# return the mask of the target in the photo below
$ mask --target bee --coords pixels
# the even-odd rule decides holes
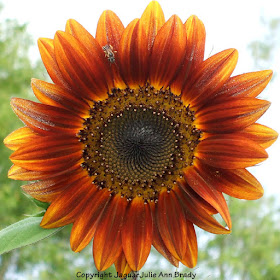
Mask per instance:
[[[114,51],[112,46],[107,44],[108,45],[103,46],[102,48],[105,54],[105,57],[109,59],[107,60],[111,63],[115,63],[115,53],[118,51]]]

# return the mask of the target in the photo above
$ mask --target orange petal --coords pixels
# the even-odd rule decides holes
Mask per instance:
[[[188,186],[187,186],[186,182],[177,182],[178,185],[174,186],[173,190],[184,208],[187,219],[201,228],[212,233],[219,234],[226,234],[230,233],[230,231],[217,222],[204,208],[202,203],[195,198],[197,197],[192,194],[193,190]]]
[[[249,167],[261,162],[265,160],[268,156],[266,152],[262,147],[251,140],[237,135],[231,135],[224,134],[210,137],[200,142],[198,146],[196,151],[195,156],[207,164],[214,167],[228,169],[237,169]]]
[[[162,26],[165,22],[164,14],[160,5],[157,1],[151,1],[146,8],[143,13],[141,17],[141,21],[143,25],[147,35],[147,42],[148,42],[147,46],[148,50],[151,50],[156,36],[158,32]]]
[[[172,90],[177,93],[180,94],[183,86],[195,70],[203,60],[204,56],[205,45],[205,41],[206,33],[204,25],[201,20],[200,20],[195,16],[190,16],[184,25],[186,30],[187,37],[186,52],[184,60],[182,67],[179,72],[178,75],[173,82],[171,86]]]
[[[162,255],[173,265],[177,267],[179,267],[179,261],[173,256],[164,243],[164,242],[159,232],[157,222],[154,215],[154,210],[155,206],[154,204],[150,204],[152,210],[153,208],[153,245],[158,252]]]
[[[189,81],[185,85],[183,89],[183,93],[182,97],[183,101],[189,104],[193,107],[196,107],[205,103],[208,99],[211,96],[223,86],[232,73],[235,67],[237,62],[238,54],[235,49],[228,49],[212,56],[206,60],[201,63]]]
[[[211,184],[208,184],[208,181],[204,179],[199,172],[199,170],[195,167],[191,167],[186,170],[186,171],[184,175],[186,181],[191,188],[200,196],[217,210],[225,221],[230,230],[232,225],[230,216],[228,208],[225,200],[222,193],[214,188],[213,188]]]
[[[82,99],[73,92],[72,91],[58,85],[53,84],[33,78],[31,81],[31,85],[34,93],[37,98],[41,102],[47,105],[51,105],[57,107],[67,109],[72,112],[74,112],[79,115],[81,114],[83,117],[87,113],[89,109],[89,105]]]
[[[183,210],[181,205],[174,192],[172,190],[169,194],[167,191],[162,191],[159,196],[158,203],[156,206],[156,220],[158,227],[159,232],[165,245],[174,257],[179,260],[182,260],[185,255],[186,251],[187,233],[187,229],[186,218]]]
[[[11,161],[15,164],[21,167],[29,170],[38,171],[48,172],[52,171],[54,172],[58,172],[62,170],[66,170],[74,166],[78,163],[82,156],[82,152],[81,147],[79,143],[75,138],[71,139],[70,136],[65,136],[61,136],[53,137],[42,137],[37,141],[33,141],[33,145],[28,145],[21,148],[14,152],[10,157]]]
[[[96,32],[96,39],[100,46],[104,46],[108,44],[113,46],[114,49],[118,49],[120,40],[123,32],[124,31],[124,27],[121,21],[117,15],[112,11],[108,10],[105,10],[101,15],[98,22]]]
[[[217,190],[225,193],[229,195],[240,199],[244,199],[251,200],[260,198],[263,194],[263,189],[261,185],[255,177],[249,172],[245,169],[238,169],[230,170],[214,168],[200,163],[198,166],[199,171],[201,175],[208,185]]]
[[[151,212],[148,204],[144,204],[143,198],[136,197],[132,201],[127,210],[125,219],[124,220],[124,225],[122,229],[122,241],[123,249],[128,263],[132,270],[139,271],[145,263],[149,255],[152,243],[152,236],[153,228]]]
[[[129,266],[126,259],[123,250],[117,259],[115,263],[115,267],[119,277],[122,278],[126,278],[126,275],[132,271],[132,270]]]
[[[38,138],[39,136],[35,133],[28,127],[23,127],[14,131],[7,136],[4,140],[4,144],[10,149],[14,151],[21,147],[22,146],[29,143],[35,139],[33,138]]]
[[[264,100],[260,100],[255,98],[235,98],[214,105],[206,106],[200,110],[196,114],[196,123],[200,129],[206,132],[215,133],[228,133],[241,130],[248,126],[252,124],[260,118],[270,106],[270,102]]]
[[[99,219],[102,213],[111,198],[109,192],[106,190],[97,190],[86,205],[82,212],[80,211],[79,215],[76,219],[73,225],[71,233],[70,240],[71,247],[73,251],[78,252],[85,248],[92,239],[99,223]],[[96,187],[92,185],[92,189]]]
[[[10,169],[8,173],[8,177],[11,179],[17,180],[28,181],[43,180],[58,176],[59,175],[63,174],[64,176],[68,176],[74,171],[78,168],[80,168],[79,164],[70,168],[66,169],[68,170],[64,170],[56,172],[50,171],[52,172],[45,172],[28,170],[23,168],[16,165],[13,165]]]
[[[270,70],[263,70],[265,71],[260,71],[242,74],[229,78],[219,91],[215,93],[214,98],[218,101],[222,100],[229,97],[255,97],[259,95],[267,85],[270,80],[271,80],[273,72]]]
[[[132,88],[138,87],[139,85],[143,86],[147,81],[149,62],[148,39],[145,28],[142,21],[136,19],[130,23],[124,31],[120,43],[119,50],[119,54],[121,66],[121,72],[124,79],[127,84]]]
[[[150,80],[152,85],[158,88],[165,87],[169,86],[171,81],[181,66],[183,59],[185,55],[186,45],[186,32],[183,24],[178,16],[174,15],[165,23],[159,31],[154,41],[150,62]]]
[[[121,234],[121,229],[126,208],[127,204],[126,200],[120,197],[120,195],[116,195],[109,204],[105,211],[103,213],[94,236],[93,245],[93,256],[96,267],[98,271],[103,271],[110,267],[115,261],[122,251]]]
[[[51,133],[57,134],[58,133],[69,132],[74,133],[79,130],[82,126],[83,119],[79,117],[72,114],[69,110],[39,103],[23,99],[17,98],[12,98],[11,105],[14,111],[23,122],[29,127],[36,132],[40,134],[44,134],[48,135]]]
[[[90,177],[85,177],[82,172],[80,176],[68,186],[66,191],[62,192],[51,204],[48,208],[41,222],[40,226],[44,228],[54,228],[63,226],[74,222],[79,214],[84,212],[83,211],[87,204],[92,202],[92,198],[96,189],[91,183]]]
[[[190,268],[192,268],[196,266],[198,253],[197,239],[194,227],[192,223],[188,222],[187,223],[187,233],[186,252],[184,257],[181,261],[183,264]]]
[[[96,49],[91,48],[91,52],[86,48],[74,37],[67,33],[61,31],[57,31],[54,40],[55,50],[55,56],[59,67],[64,78],[71,86],[71,88],[77,92],[86,99],[91,100],[95,100],[105,98],[107,97],[108,85],[112,85],[111,76],[108,68],[102,56],[104,54],[100,46],[96,43]]]
[[[253,124],[240,131],[238,134],[244,137],[246,137],[254,141],[264,148],[266,148],[265,149],[269,147],[275,142],[278,137],[278,133],[272,129],[266,126],[259,124]]]
[[[75,181],[81,177],[83,176],[87,176],[87,175],[86,171],[85,171],[80,168],[80,169],[73,171],[72,172],[70,177],[64,174],[53,177],[39,181],[26,185],[21,186],[24,192],[41,201],[50,202],[54,200],[59,194]]]
[[[64,79],[58,66],[57,62],[55,58],[54,50],[54,46],[53,39],[43,38],[39,38],[38,41],[38,45],[42,60],[44,64],[49,75],[54,83],[64,87],[69,88],[68,84]]]
[[[96,39],[101,46],[111,45],[115,54],[115,63],[106,62],[110,64],[110,70],[113,74],[114,80],[114,87],[125,88],[126,86],[121,77],[119,71],[120,71],[119,67],[120,63],[119,58],[119,45],[124,29],[124,27],[121,21],[115,13],[111,11],[107,10],[102,13],[99,19],[97,26],[96,35]],[[105,54],[103,54],[105,60],[108,58],[105,58]]]

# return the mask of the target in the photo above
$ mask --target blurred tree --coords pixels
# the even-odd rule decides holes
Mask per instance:
[[[233,223],[232,233],[229,235],[219,235],[213,236],[213,239],[208,241],[204,249],[201,250],[199,262],[203,264],[210,273],[216,279],[224,280],[229,279],[252,280],[267,279],[274,280],[279,279],[280,265],[280,242],[279,238],[280,234],[280,227],[278,222],[280,219],[280,209],[276,207],[275,199],[271,198],[265,198],[255,201],[242,201],[232,198],[228,198],[228,202]]]

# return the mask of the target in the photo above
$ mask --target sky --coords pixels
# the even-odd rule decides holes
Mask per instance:
[[[185,22],[188,17],[195,14],[204,22],[207,35],[205,56],[206,58],[222,50],[229,48],[236,48],[239,52],[239,62],[233,75],[265,69],[262,65],[257,67],[252,59],[248,46],[250,42],[264,39],[268,31],[259,19],[261,18],[267,21],[273,18],[280,18],[280,13],[277,0],[257,0],[253,1],[239,0],[232,1],[208,0],[158,0],[162,7],[167,20],[172,14],[176,14]],[[120,18],[125,26],[133,19],[140,16],[150,1],[146,0],[137,1],[113,0],[96,1],[92,0],[50,0],[46,1],[40,0],[2,0],[4,7],[1,17],[17,19],[21,23],[28,23],[28,31],[32,36],[35,42],[40,37],[52,38],[57,30],[64,30],[66,21],[71,18],[75,19],[94,35],[98,19],[102,12],[107,9],[113,10]],[[280,189],[278,177],[279,169],[280,144],[278,140],[272,147],[268,149],[269,159],[250,170],[263,185],[267,194],[280,196]],[[280,79],[279,66],[280,58],[279,53],[267,67],[273,69],[275,74],[274,80],[267,88],[260,97],[273,102],[265,116],[258,121],[280,132],[279,110],[280,104]],[[32,60],[40,57],[36,46],[31,53]],[[280,49],[278,44],[278,54]]]

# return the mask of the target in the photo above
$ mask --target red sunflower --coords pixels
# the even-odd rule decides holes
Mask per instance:
[[[5,140],[5,144],[14,151],[10,158],[14,164],[9,172],[9,177],[18,180],[34,181],[22,187],[24,191],[38,200],[51,203],[40,225],[45,228],[59,227],[73,223],[70,241],[72,250],[79,253],[93,238],[93,255],[96,268],[102,271],[114,264],[120,274],[140,270],[147,260],[152,245],[176,267],[180,262],[189,267],[195,267],[197,260],[197,243],[194,224],[207,231],[218,234],[230,233],[231,219],[223,193],[241,199],[259,199],[263,193],[262,185],[245,169],[266,160],[267,156],[265,149],[277,139],[277,132],[256,122],[269,107],[270,102],[256,98],[266,86],[273,74],[270,70],[231,76],[237,62],[237,51],[231,48],[204,60],[205,33],[204,24],[195,16],[191,16],[184,24],[176,14],[166,21],[160,6],[156,1],[152,1],[139,19],[135,19],[125,29],[119,18],[111,11],[105,11],[100,17],[95,38],[74,20],[68,20],[65,32],[58,31],[53,39],[40,38],[38,43],[42,59],[53,83],[32,79],[32,88],[40,103],[13,97],[11,104],[16,114],[27,125],[10,134]],[[221,226],[212,215],[219,213],[228,227]]]

